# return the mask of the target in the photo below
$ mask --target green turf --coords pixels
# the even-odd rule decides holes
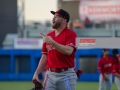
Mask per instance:
[[[99,85],[98,82],[78,82],[76,88],[76,90],[98,90]],[[112,89],[110,90],[117,90],[116,86],[113,82],[112,87]],[[104,90],[106,90],[105,88]]]
[[[15,81],[1,81],[0,84],[0,90],[30,90],[34,85],[33,86],[32,82],[28,82],[18,81],[13,82]]]
[[[1,81],[0,84],[0,90],[29,90],[34,86],[32,82],[28,82],[18,81]],[[98,90],[98,82],[78,82],[76,86],[76,90]],[[113,90],[117,90],[116,86],[113,82],[112,89]]]

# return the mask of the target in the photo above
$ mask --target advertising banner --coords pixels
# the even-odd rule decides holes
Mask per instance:
[[[116,20],[120,20],[120,0],[81,0],[79,6],[79,16],[81,21],[84,21],[87,16],[91,21],[99,20],[100,21],[109,21]]]
[[[14,40],[14,48],[17,49],[41,49],[42,48],[43,40],[41,39],[37,39],[23,38],[18,38]]]
[[[92,37],[94,38],[90,37],[89,38],[87,37],[79,37],[77,38],[76,39],[76,46],[80,49],[86,49],[91,48],[89,49],[103,48],[120,48],[120,39],[118,38],[98,38]]]

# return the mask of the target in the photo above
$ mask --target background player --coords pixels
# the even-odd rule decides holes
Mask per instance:
[[[59,10],[55,12],[53,11],[50,12],[54,15],[53,20],[52,28],[55,29],[55,30],[46,35],[45,35],[41,33],[41,34],[43,37],[43,42],[44,40],[42,51],[42,56],[40,60],[39,64],[34,74],[33,79],[33,80],[35,79],[40,82],[38,78],[38,74],[42,72],[47,63],[47,66],[48,70],[47,70],[44,82],[44,90],[75,90],[76,88],[76,84],[77,76],[74,69],[74,57],[76,49],[75,46],[76,33],[66,27],[68,22],[70,18],[69,13],[62,9],[59,9]]]
[[[113,67],[113,73],[115,77],[115,83],[118,89],[119,90],[120,90],[120,55],[117,55],[118,59],[117,65],[116,63]]]
[[[118,49],[113,49],[112,51],[115,62],[114,60],[115,65],[117,62],[118,64],[118,58],[119,52],[118,54]]]
[[[107,49],[103,49],[103,57],[99,59],[101,60],[98,61],[98,70],[100,71],[99,84],[99,90],[104,90],[104,84],[106,84],[106,90],[111,90],[112,80],[112,69],[114,62],[114,61],[113,57],[108,56],[109,54],[109,50]]]

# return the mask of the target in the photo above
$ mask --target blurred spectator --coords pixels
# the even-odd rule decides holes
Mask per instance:
[[[92,28],[92,23],[88,17],[86,17],[84,21],[85,28]]]
[[[79,23],[81,22],[77,19],[78,20],[73,21],[73,28],[78,29],[79,29],[83,27],[82,23]]]

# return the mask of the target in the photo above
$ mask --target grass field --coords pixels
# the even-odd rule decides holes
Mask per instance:
[[[1,81],[0,84],[0,90],[29,90],[33,87],[34,87],[33,83],[31,82],[29,82],[25,81],[27,82],[19,81]],[[98,90],[98,82],[78,82],[76,86],[76,90]],[[113,90],[117,90],[116,86],[113,82],[112,89]]]

